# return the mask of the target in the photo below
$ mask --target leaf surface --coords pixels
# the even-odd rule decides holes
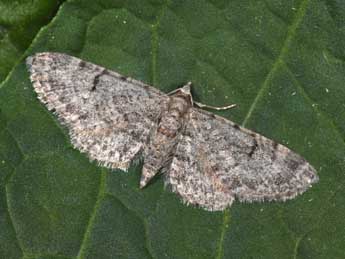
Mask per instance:
[[[23,54],[28,47],[38,31],[42,26],[48,23],[55,13],[61,1],[57,0],[52,1],[40,0],[35,1],[29,0],[14,1],[10,0],[2,0],[0,3],[0,81],[4,80],[14,65],[16,65],[20,60]]]
[[[320,182],[304,194],[291,201],[280,203],[235,204],[224,212],[208,212],[181,204],[176,195],[165,190],[161,178],[143,190],[139,189],[141,165],[131,167],[128,173],[106,170],[91,162],[71,146],[67,132],[36,98],[24,63],[18,64],[0,89],[0,258],[217,258],[344,258],[345,214],[345,158],[345,47],[345,4],[339,0],[307,0],[175,1],[143,0],[120,1],[100,0],[94,1],[72,0],[64,3],[51,23],[40,31],[26,55],[44,51],[57,51],[76,56],[153,85],[167,93],[189,80],[194,83],[193,95],[196,100],[211,105],[238,104],[238,108],[217,113],[285,145],[305,157],[318,171]]]

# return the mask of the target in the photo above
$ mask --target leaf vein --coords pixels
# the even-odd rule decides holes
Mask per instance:
[[[311,229],[301,236],[296,239],[296,243],[294,249],[294,259],[297,259],[297,255],[299,246],[300,246],[301,242],[308,234],[312,232],[315,228],[311,228]],[[343,190],[343,183],[340,183],[332,195],[331,194],[328,200],[327,198],[327,201],[322,204],[324,204],[332,206],[331,200],[337,195],[339,191]],[[321,222],[325,215],[329,210],[325,209],[324,210],[321,214],[321,215],[317,221],[318,222],[314,225],[316,226],[320,226],[321,224]],[[326,206],[322,207],[325,208]]]
[[[8,128],[3,129],[6,130],[13,140],[16,146],[20,152],[21,156],[24,158],[26,157],[25,153],[20,145],[16,139]]]
[[[135,216],[141,220],[142,220],[146,238],[145,239],[145,249],[147,250],[148,254],[152,259],[155,258],[153,255],[152,251],[151,253],[151,248],[149,242],[147,241],[149,241],[147,237],[148,231],[147,221],[143,218],[135,211],[127,206],[122,200],[117,197],[112,193],[108,193],[107,191],[106,195],[111,197],[112,198],[116,200],[125,208],[130,212],[134,214]]]
[[[18,237],[18,233],[15,226],[13,219],[13,215],[12,215],[10,207],[11,207],[11,203],[9,199],[9,192],[7,184],[5,187],[5,193],[7,206],[8,216],[9,214],[10,223],[12,227],[15,234],[16,239],[19,247],[23,256],[25,256],[25,252],[23,244],[20,241]]]
[[[220,240],[218,246],[216,257],[216,259],[221,259],[224,255],[224,250],[223,246],[225,237],[225,233],[229,223],[230,219],[230,213],[229,209],[226,209],[224,212],[223,216],[223,220],[221,228],[221,233]]]
[[[168,1],[166,1],[162,7],[158,15],[155,23],[151,25],[151,74],[151,81],[152,85],[156,86],[157,84],[157,65],[158,45],[158,29],[160,25],[160,22],[166,11],[168,6]]]
[[[341,132],[329,115],[323,111],[316,105],[312,105],[316,103],[316,101],[315,103],[306,92],[301,84],[297,79],[296,77],[288,67],[287,65],[286,67],[289,74],[290,74],[295,85],[298,89],[300,93],[307,102],[309,102],[314,111],[315,111],[324,117],[325,121],[326,119],[330,125],[340,137],[344,144],[345,144],[345,139]]]
[[[298,27],[302,21],[305,15],[308,6],[309,0],[303,0],[298,9],[298,11],[292,24],[289,28],[287,34],[286,40],[284,42],[279,55],[275,62],[273,64],[271,69],[267,75],[256,96],[245,117],[243,121],[242,126],[246,126],[254,111],[259,101],[269,87],[269,83],[273,77],[275,73],[281,64],[284,64],[284,60],[289,50],[290,45],[296,33]]]
[[[87,225],[85,230],[80,248],[78,254],[76,258],[81,259],[85,257],[85,251],[87,240],[90,238],[92,226],[93,226],[97,212],[100,206],[102,200],[105,193],[106,176],[106,172],[107,173],[105,169],[102,169],[100,179],[99,190],[96,201]]]
[[[241,125],[245,127],[251,117],[251,116],[259,101],[264,94],[266,90],[269,86],[270,81],[281,64],[284,64],[284,61],[283,61],[289,50],[290,45],[295,35],[297,29],[304,17],[308,6],[309,0],[303,0],[298,9],[298,11],[292,24],[288,29],[287,36],[283,44],[282,48],[278,57],[274,63],[271,69],[267,75],[256,96],[245,117]],[[229,214],[228,209],[223,217],[222,231],[221,232],[220,243],[218,247],[217,259],[223,258],[223,251],[224,238],[228,220]]]

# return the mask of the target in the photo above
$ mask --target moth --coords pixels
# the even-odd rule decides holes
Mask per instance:
[[[143,167],[139,187],[144,188],[159,171],[163,173],[165,182],[171,190],[179,195],[184,203],[196,205],[209,211],[223,210],[231,206],[235,199],[242,202],[265,201],[283,201],[291,199],[307,190],[313,184],[319,180],[314,168],[303,158],[286,147],[261,135],[244,128],[222,117],[198,108],[192,97],[189,83],[169,94],[164,93],[153,87],[102,67],[65,54],[45,52],[36,54],[27,58],[27,63],[32,83],[40,101],[46,105],[49,110],[55,112],[60,122],[68,128],[72,144],[92,160],[96,160],[102,166],[113,169],[128,170],[132,160],[143,157]]]

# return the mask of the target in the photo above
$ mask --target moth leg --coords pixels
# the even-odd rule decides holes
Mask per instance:
[[[227,106],[217,107],[204,104],[194,101],[193,103],[200,108],[207,108],[217,110],[225,110],[230,109],[236,107],[236,104],[232,104]]]

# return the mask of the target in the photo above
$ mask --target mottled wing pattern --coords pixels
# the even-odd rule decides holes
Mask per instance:
[[[181,136],[170,170],[166,176],[166,183],[171,186],[172,190],[180,195],[185,203],[198,205],[208,210],[222,210],[231,205],[235,198],[241,201],[260,201],[285,200],[290,199],[303,192],[313,183],[317,182],[318,178],[313,168],[300,156],[283,146],[258,134],[238,126],[232,122],[208,112],[192,108],[186,123],[186,127]]]
[[[87,153],[91,160],[98,160],[100,164],[112,168],[120,168],[124,170],[128,169],[130,162],[142,149],[152,127],[156,124],[156,120],[166,103],[168,98],[165,94],[154,88],[96,65],[65,54],[55,53],[40,53],[26,59],[31,75],[31,80],[40,100],[51,110],[55,111],[61,122],[68,127],[73,145],[81,151]]]

